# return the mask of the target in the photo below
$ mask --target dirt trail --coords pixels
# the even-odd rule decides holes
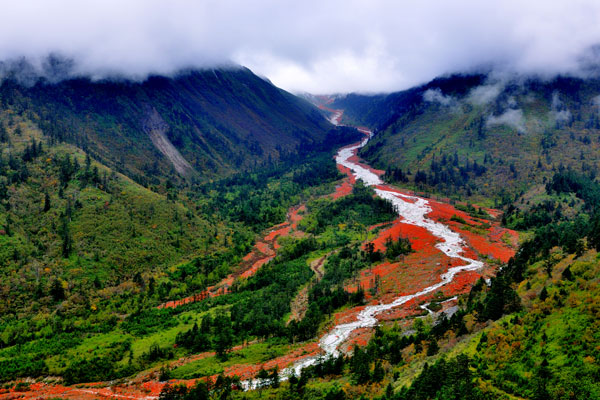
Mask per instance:
[[[310,264],[310,268],[312,269],[316,276],[317,282],[321,280],[324,274],[324,263],[328,254],[317,259],[312,261]]]
[[[303,319],[306,312],[308,308],[308,295],[310,288],[310,284],[302,288],[298,293],[291,303],[291,312],[289,320],[288,319],[287,324],[291,323],[293,321],[299,321]]]
[[[330,253],[310,262],[310,268],[315,274],[314,280],[310,283],[303,287],[292,301],[291,304],[291,312],[288,324],[292,321],[299,321],[303,319],[308,307],[308,293],[312,286],[312,282],[319,282],[322,278],[324,274],[324,262]]]

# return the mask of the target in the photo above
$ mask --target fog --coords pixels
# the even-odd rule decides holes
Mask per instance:
[[[523,112],[521,109],[507,109],[502,115],[496,116],[491,115],[487,118],[486,122],[486,126],[506,125],[510,126],[517,130],[520,133],[525,133],[526,131],[525,122]]]
[[[183,68],[208,68],[231,64],[242,64],[287,90],[317,93],[350,92],[388,92],[407,88],[447,73],[473,71],[481,68],[547,76],[559,73],[578,74],[597,74],[598,52],[594,46],[600,43],[600,1],[517,1],[485,2],[474,0],[459,0],[448,2],[425,0],[417,2],[373,0],[290,1],[276,0],[241,1],[235,0],[172,1],[144,0],[114,1],[32,0],[3,3],[0,19],[0,60],[12,63],[25,57],[32,65],[32,74],[43,72],[58,80],[69,74],[83,74],[98,78],[117,76],[140,79],[152,73],[169,74]],[[72,60],[72,64],[51,71],[46,60],[50,53]],[[474,94],[474,101],[487,101],[494,92]]]

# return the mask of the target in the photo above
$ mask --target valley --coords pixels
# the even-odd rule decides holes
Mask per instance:
[[[367,128],[358,128],[366,136],[361,142],[341,148],[335,157],[337,168],[347,176],[337,183],[335,192],[326,196],[336,201],[350,194],[358,180],[375,188],[376,195],[390,201],[398,216],[395,220],[368,228],[370,241],[361,243],[364,249],[372,242],[374,252],[385,252],[390,240],[407,237],[414,252],[402,256],[400,260],[377,262],[347,283],[345,290],[355,292],[358,288],[365,291],[366,304],[336,312],[320,334],[319,340],[292,346],[286,354],[258,364],[232,364],[224,369],[225,376],[240,378],[242,388],[255,389],[266,384],[256,377],[260,370],[278,369],[281,380],[300,375],[304,369],[326,358],[349,352],[354,344],[365,345],[372,335],[374,326],[391,322],[407,324],[415,317],[419,318],[452,310],[457,303],[457,295],[467,293],[479,278],[493,276],[499,264],[507,261],[514,253],[518,240],[516,232],[499,227],[497,222],[471,216],[444,202],[429,199],[383,184],[380,178],[383,172],[374,170],[357,158],[357,151],[367,143],[372,134]],[[227,295],[235,284],[251,277],[274,258],[281,247],[279,241],[290,236],[300,238],[307,234],[300,227],[303,217],[308,211],[305,203],[290,208],[285,222],[268,229],[230,275],[201,292],[188,297],[163,303],[158,308],[174,309],[210,298]],[[79,385],[75,388],[34,384],[29,391],[19,391],[17,395],[25,397],[98,398],[134,398],[155,399],[165,383],[157,383],[157,368],[153,374],[144,373],[123,383],[104,387],[99,383]],[[216,357],[214,352],[188,356],[169,364],[175,374],[189,364]],[[433,300],[443,305],[442,311],[433,312],[424,305]],[[176,379],[168,381],[171,385],[179,383],[193,385],[196,379]],[[259,342],[254,341],[231,349],[233,355],[243,350],[245,346],[257,346]],[[314,260],[327,271],[327,255]],[[0,399],[9,399],[17,393],[12,388],[8,393],[0,394]],[[336,111],[332,120],[336,125],[343,114],[342,110]],[[205,379],[214,380],[218,377],[214,375]],[[463,223],[451,221],[459,218]]]
[[[598,0],[415,2],[315,0],[289,3],[273,1],[27,1],[4,2],[0,27],[0,400],[600,400],[600,33]]]
[[[152,180],[129,178],[140,170],[114,169],[91,156],[102,143],[81,143],[77,137],[62,138],[37,115],[22,110],[11,93],[0,116],[4,149],[0,159],[1,205],[0,258],[6,267],[2,268],[0,342],[0,398],[114,398],[179,400],[205,389],[212,398],[321,398],[428,399],[453,389],[463,398],[529,398],[562,390],[569,380],[571,389],[593,394],[596,386],[584,382],[595,373],[594,326],[600,222],[600,188],[595,180],[595,142],[587,155],[581,147],[591,129],[576,119],[569,128],[559,124],[540,133],[541,93],[519,94],[530,131],[510,134],[511,124],[488,125],[482,118],[490,104],[472,107],[469,93],[481,91],[482,77],[449,77],[400,94],[385,96],[314,97],[321,121],[313,117],[314,108],[302,108],[302,116],[322,127],[293,148],[276,147],[279,157],[253,168],[253,155],[240,153],[248,169],[202,177],[181,146],[169,136],[172,121],[150,110],[141,126],[135,125],[175,169],[157,169]],[[296,99],[285,106],[287,132],[293,132]],[[455,96],[451,108],[425,99]],[[567,343],[576,346],[567,360],[558,349]],[[487,150],[463,153],[461,138],[470,139],[469,147]],[[401,112],[404,120],[393,114],[383,122],[386,106]],[[530,166],[540,135],[542,156]],[[503,355],[511,359],[509,376],[504,372]],[[546,144],[564,140],[564,152]],[[423,384],[433,373],[445,377]],[[235,80],[248,78],[245,73],[229,75]],[[527,145],[516,146],[518,137],[527,138]],[[495,139],[511,150],[503,153]],[[572,340],[585,334],[589,342]],[[583,126],[578,139],[573,132]]]

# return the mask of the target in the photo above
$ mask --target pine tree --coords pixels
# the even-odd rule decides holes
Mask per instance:
[[[375,364],[372,376],[372,380],[375,382],[381,382],[385,376],[385,371],[382,364],[380,360],[378,360]]]
[[[0,123],[0,143],[7,142],[8,142],[9,138],[8,134],[4,125]]]
[[[6,221],[4,227],[5,232],[7,236],[12,236],[11,226],[13,221],[12,222],[12,218],[10,214],[8,214],[6,218]]]
[[[214,323],[217,334],[214,341],[215,349],[217,356],[223,360],[227,358],[227,353],[230,351],[233,344],[234,336],[233,330],[231,326],[231,322],[230,318],[223,314],[217,317],[216,316]]]
[[[46,212],[50,210],[51,206],[51,201],[48,192],[46,192],[44,196],[44,203],[43,212]]]
[[[68,258],[71,252],[72,248],[72,241],[68,222],[68,218],[65,213],[62,217],[62,224],[60,232],[61,237],[63,242],[62,245],[62,255],[64,258]]]
[[[568,267],[563,271],[562,275],[563,279],[569,280],[569,281],[573,280],[573,276],[571,271],[570,266],[566,266]]]
[[[270,370],[269,379],[272,388],[278,388],[280,384],[279,371],[277,365]]]
[[[60,301],[65,299],[65,295],[63,287],[61,281],[57,279],[55,279],[52,284],[50,290],[50,294],[54,300],[55,301]]]
[[[547,299],[548,295],[545,285],[540,293],[539,297],[541,301],[545,301]]]
[[[427,354],[428,356],[432,356],[436,354],[439,350],[439,346],[436,340],[434,339],[432,339],[427,349]]]

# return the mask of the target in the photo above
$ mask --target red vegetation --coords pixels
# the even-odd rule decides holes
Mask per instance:
[[[354,345],[366,346],[371,337],[373,333],[373,330],[368,328],[359,328],[352,332],[348,340],[339,348],[343,352],[347,352],[351,351]]]
[[[335,191],[331,196],[334,200],[350,194],[352,191],[352,184],[347,177],[340,185],[337,186]],[[338,169],[340,169],[344,168],[338,165]]]
[[[261,368],[268,370],[276,366],[281,370],[292,365],[294,362],[307,357],[319,355],[320,349],[317,342],[309,342],[285,355],[265,362],[266,363],[258,365],[240,364],[231,366],[225,369],[225,375],[230,376],[238,376],[243,380],[247,380],[253,378],[257,375]]]
[[[453,281],[443,286],[440,290],[447,296],[453,296],[461,294],[468,293],[473,285],[482,277],[477,271],[465,271],[458,274],[454,277]]]
[[[451,267],[465,265],[462,260],[449,258],[434,246],[441,241],[424,228],[404,223],[400,217],[388,228],[382,229],[373,241],[375,250],[385,252],[385,243],[388,238],[406,237],[410,240],[414,253],[402,257],[394,262],[387,261],[362,271],[357,279],[347,284],[346,290],[353,292],[359,287],[366,291],[366,297],[372,305],[380,302],[387,303],[401,295],[411,294],[440,281],[440,276]],[[429,199],[429,204],[432,210],[426,217],[445,224],[460,234],[465,242],[462,255],[476,260],[481,255],[505,262],[514,255],[518,237],[516,232],[499,227],[496,222],[476,219],[450,205]],[[494,273],[488,269],[458,273],[452,282],[439,289],[444,295],[449,297],[468,292],[473,284],[483,275]],[[413,315],[420,314],[424,311],[417,306],[429,296],[423,296],[412,300],[395,309],[383,313],[377,318],[388,320],[403,318]],[[357,308],[336,315],[336,321],[350,322],[361,309]],[[455,215],[465,220],[467,225],[449,220]],[[393,189],[397,193],[415,195],[409,192]],[[502,240],[507,234],[509,239],[510,247]],[[381,184],[381,189],[390,190],[389,186]],[[370,290],[375,290],[374,297]]]
[[[77,387],[67,387],[60,385],[52,385],[39,382],[29,384],[29,388],[24,391],[15,391],[14,387],[5,392],[0,391],[0,400],[17,399],[42,399],[53,398],[90,400],[95,399],[129,399],[133,400],[140,399],[157,399],[164,384],[159,382],[147,382],[140,386],[136,385],[118,385],[107,387],[103,387],[104,383],[80,385]]]
[[[409,239],[414,252],[391,262],[387,261],[362,271],[356,279],[346,285],[346,291],[356,291],[360,286],[364,291],[369,304],[388,303],[401,296],[417,292],[440,281],[440,276],[453,266],[464,265],[464,261],[448,257],[435,247],[440,240],[424,228],[405,223],[399,217],[388,227],[383,228],[373,241],[375,250],[384,251],[387,238],[397,239],[404,236]],[[428,200],[432,210],[427,217],[447,225],[465,240],[463,255],[470,258],[488,257],[505,262],[514,254],[518,238],[518,233],[500,227],[496,222],[476,219],[448,204],[433,200]],[[236,278],[248,278],[275,256],[278,238],[290,235],[296,230],[305,206],[290,208],[286,222],[272,227],[243,259],[236,271],[219,283],[196,295],[163,304],[158,307],[176,307],[180,305],[227,293]],[[131,386],[96,387],[91,385],[76,388],[38,383],[32,384],[29,391],[16,394],[13,389],[0,393],[0,399],[53,397],[87,399],[97,398],[152,399],[157,398],[164,384],[156,381],[156,370],[144,376],[145,382],[137,381]],[[286,355],[268,361],[261,365],[238,364],[226,368],[225,374],[229,376],[237,375],[243,380],[254,378],[261,368],[268,369],[276,366],[281,370],[306,357],[318,355],[321,351],[316,341],[305,344]],[[494,271],[488,266],[481,271],[467,271],[457,274],[452,282],[441,287],[439,291],[447,298],[468,292],[473,284],[483,275],[491,275]],[[434,298],[435,293],[429,293],[376,316],[381,321],[402,319],[425,313],[419,305]],[[331,196],[336,199],[351,193],[355,179],[349,169],[338,165],[338,169],[347,176]],[[372,333],[372,328],[355,330],[340,350],[349,350],[353,344],[366,345]],[[334,315],[334,325],[355,321],[357,315],[365,306],[361,306],[340,311]],[[182,365],[198,359],[213,356],[214,352],[206,352],[176,361],[172,366]],[[378,188],[413,196],[412,192],[395,189],[387,185],[379,185]],[[338,123],[342,115],[341,110],[334,110],[322,104],[322,109],[335,113]],[[379,175],[384,173],[361,163],[366,168]],[[499,216],[499,211],[485,209],[493,217]],[[454,216],[462,218],[466,224],[450,220]],[[444,308],[454,305],[455,301],[442,303]],[[366,128],[359,128],[365,135],[371,132]],[[373,225],[370,230],[383,226],[387,224]],[[360,162],[355,153],[351,160]],[[194,380],[181,382],[189,385],[193,384]],[[327,99],[324,104],[330,104],[333,99]]]

